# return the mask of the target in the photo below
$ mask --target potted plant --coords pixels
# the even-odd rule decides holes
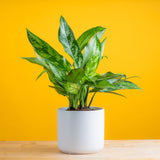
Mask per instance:
[[[72,58],[74,62],[72,66],[66,58],[61,55],[47,43],[28,30],[27,31],[28,38],[34,49],[36,53],[36,57],[22,57],[32,63],[38,64],[44,68],[43,72],[36,78],[39,78],[45,71],[48,75],[49,79],[52,83],[49,87],[53,88],[60,94],[67,97],[69,101],[69,106],[58,109],[57,123],[58,127],[58,146],[60,150],[66,153],[91,153],[100,151],[104,145],[104,109],[97,107],[91,107],[92,101],[96,93],[101,92],[114,94],[124,96],[115,92],[116,90],[125,89],[140,89],[137,85],[129,81],[124,74],[114,73],[109,71],[102,74],[96,73],[96,70],[100,62],[103,57],[103,52],[106,39],[100,41],[106,29],[100,26],[90,29],[85,32],[76,40],[71,29],[63,17],[60,17],[60,26],[58,34],[59,41],[63,45],[65,52],[69,54]],[[88,104],[88,95],[89,93],[93,94]]]

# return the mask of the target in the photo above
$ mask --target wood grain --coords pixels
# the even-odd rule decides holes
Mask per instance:
[[[120,160],[124,159],[130,160],[128,159],[134,160],[132,159],[139,160],[151,160],[160,159],[160,140],[107,140],[106,142],[105,140],[105,145],[104,149],[100,152],[95,154],[75,155],[63,154],[65,153],[60,152],[58,148],[57,147],[57,142],[55,141],[0,141],[0,160]]]

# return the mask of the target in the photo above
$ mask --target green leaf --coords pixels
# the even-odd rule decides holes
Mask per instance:
[[[95,72],[98,66],[100,60],[101,52],[101,44],[98,38],[97,37],[96,35],[95,40],[95,44],[94,42],[92,47],[91,45],[91,50],[89,52],[90,56],[85,67],[85,74],[89,77],[93,77],[95,74]]]
[[[99,81],[95,82],[95,85],[93,85],[94,87],[101,88],[112,87],[114,85],[110,84],[107,80],[101,80],[103,81]]]
[[[125,98],[127,98],[123,95],[115,92],[108,91],[110,92],[106,92],[104,93],[109,93],[121,96]]]
[[[73,58],[75,66],[75,68],[80,68],[82,63],[83,58],[81,52],[81,50],[78,44],[78,42],[77,42],[71,29],[63,17],[61,15],[60,21],[60,25],[58,37],[59,37],[59,40],[63,46],[66,53],[67,53]]]
[[[95,92],[92,97],[88,106],[90,108],[91,105],[96,93],[98,92]]]
[[[122,78],[125,79],[126,79],[126,78],[125,74],[121,74],[117,73],[107,72],[108,73],[100,74],[96,74],[92,79],[95,81],[106,80],[112,84],[115,82],[116,82],[122,79]]]
[[[141,78],[138,76],[130,76],[132,77],[128,77],[125,79],[137,78]]]
[[[41,72],[36,79],[37,80],[47,71],[45,70]]]
[[[57,92],[58,93],[64,96],[68,95],[67,94],[66,92],[62,87],[58,86],[50,86],[49,84],[49,87],[54,88]]]
[[[101,40],[101,39],[103,35],[106,30],[106,28],[104,28],[104,29],[96,34],[98,39]]]
[[[138,89],[142,90],[142,89],[132,82],[128,81],[122,81],[118,83],[113,86],[117,89],[115,90],[119,89],[117,90],[122,89]]]
[[[96,91],[101,92],[108,92],[117,90],[126,89],[138,89],[143,90],[135,84],[129,81],[119,81],[121,82],[117,83],[111,87],[103,88],[105,89],[98,88],[98,87],[93,89],[93,90],[90,91],[92,92],[98,92]]]
[[[24,59],[32,63],[37,64],[46,68],[48,68],[48,66],[42,59],[38,59],[33,57],[22,57],[22,59]]]
[[[102,60],[104,58],[108,59],[108,57],[106,56],[102,56]]]
[[[83,50],[83,49],[87,44],[92,37],[97,33],[101,31],[103,31],[99,34],[98,35],[99,39],[103,33],[104,30],[105,32],[105,28],[98,26],[99,27],[95,27],[88,30],[83,33],[77,40],[77,41],[79,45],[81,50]]]
[[[101,60],[103,56],[104,48],[106,40],[106,38],[102,41],[101,46],[101,53],[100,60]]]
[[[62,83],[63,86],[66,91],[72,94],[78,94],[78,93],[80,89],[80,85],[79,85],[75,83],[69,82],[66,82]]]
[[[48,68],[47,72],[49,80],[55,85],[59,83],[57,82],[55,76],[51,70],[49,69]]]
[[[90,57],[93,52],[93,48],[96,44],[96,36],[94,36],[89,43],[88,43],[84,49],[83,58],[82,68],[85,67],[85,66],[88,61]]]
[[[64,80],[65,73],[62,71],[56,66],[49,62],[48,63],[51,70],[55,76],[56,79],[60,81]]]
[[[72,69],[68,75],[66,76],[66,80],[69,82],[77,83],[81,80],[84,75],[84,70],[81,68],[77,69]]]
[[[33,47],[37,54],[51,62],[53,64],[57,66],[62,70],[66,72],[69,72],[71,70],[71,66],[69,62],[61,55],[47,43],[28,30],[27,31],[28,38]]]

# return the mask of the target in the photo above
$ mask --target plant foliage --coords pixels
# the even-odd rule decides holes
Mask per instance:
[[[63,17],[60,17],[60,26],[58,34],[59,41],[63,45],[65,52],[69,54],[72,58],[74,62],[72,65],[70,62],[47,43],[31,32],[27,28],[27,34],[28,38],[36,53],[36,57],[22,57],[32,63],[42,66],[43,70],[37,78],[37,79],[41,76],[46,72],[48,74],[49,80],[53,83],[49,87],[53,88],[60,94],[67,97],[69,101],[69,109],[77,109],[79,105],[82,109],[85,106],[91,107],[90,106],[94,97],[97,92],[109,93],[119,95],[125,97],[120,94],[115,92],[116,90],[127,89],[140,89],[137,85],[127,80],[126,76],[124,74],[120,74],[109,72],[109,71],[103,74],[96,73],[97,68],[103,56],[104,46],[107,39],[101,40],[106,28],[100,27],[100,26],[90,29],[86,31],[76,40],[76,39],[72,30]],[[89,103],[87,102],[89,93],[94,93]]]

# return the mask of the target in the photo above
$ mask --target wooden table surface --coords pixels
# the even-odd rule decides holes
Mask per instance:
[[[77,155],[63,154],[65,153],[60,152],[58,148],[57,147],[57,142],[55,141],[0,141],[0,160],[113,160],[126,159],[147,160],[160,159],[160,140],[108,140],[106,141],[105,142],[105,146],[103,150],[101,152],[93,154]]]

